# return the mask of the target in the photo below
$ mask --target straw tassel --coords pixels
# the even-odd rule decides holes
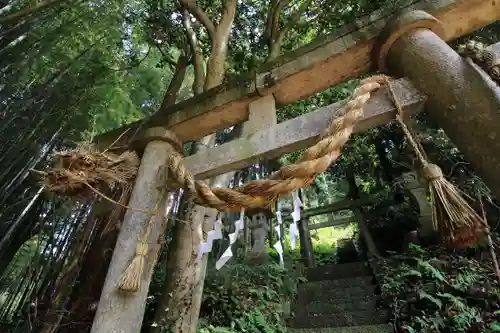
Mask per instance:
[[[123,273],[118,283],[118,289],[124,292],[131,293],[139,291],[146,264],[146,257],[149,251],[149,246],[148,242],[154,221],[154,217],[158,215],[158,209],[160,202],[162,202],[165,196],[166,190],[160,190],[160,194],[152,213],[147,223],[145,232],[141,238],[139,243],[136,248],[135,255],[130,264]]]
[[[143,276],[146,257],[148,251],[148,247],[147,240],[145,243],[142,239],[136,249],[135,256],[130,264],[124,272],[121,277],[118,286],[119,290],[126,292],[137,292],[140,288],[141,281]]]
[[[421,163],[423,176],[428,180],[433,210],[433,225],[435,230],[439,232],[444,242],[448,245],[457,248],[463,248],[470,247],[478,243],[485,234],[485,229],[482,227],[481,218],[463,197],[464,193],[445,178],[439,166],[428,162],[420,146],[413,137],[409,129],[403,121],[403,111],[390,84],[389,79],[386,77],[386,83],[391,96],[397,110],[396,118],[410,144],[414,150],[420,163]]]
[[[437,165],[428,163],[421,168],[424,176],[429,182],[429,186],[433,208],[433,219],[434,229],[440,233],[445,243],[456,248],[464,248],[471,247],[478,243],[485,235],[485,231],[481,223],[481,218],[462,196],[463,192],[456,187],[444,177],[441,170]]]

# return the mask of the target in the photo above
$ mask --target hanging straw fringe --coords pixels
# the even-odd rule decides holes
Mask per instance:
[[[470,247],[478,243],[484,234],[484,227],[482,227],[481,218],[470,206],[467,201],[463,198],[464,193],[446,180],[439,166],[428,162],[421,149],[403,120],[403,111],[390,84],[389,78],[386,78],[386,83],[392,99],[397,109],[397,113],[396,118],[415,153],[422,167],[423,176],[428,180],[433,210],[433,225],[435,230],[439,231],[444,242],[448,245],[457,248],[463,248]]]
[[[162,189],[156,202],[154,207],[153,212],[150,216],[146,226],[146,230],[142,236],[140,241],[136,248],[135,255],[129,266],[127,268],[123,273],[118,284],[118,289],[125,292],[137,292],[140,288],[145,266],[146,258],[149,251],[149,246],[148,242],[154,221],[154,219],[158,214],[158,208],[160,204],[165,198],[166,190]]]

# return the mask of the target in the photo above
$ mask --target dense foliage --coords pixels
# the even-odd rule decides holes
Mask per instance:
[[[292,301],[295,295],[295,282],[290,277],[288,272],[276,264],[271,264],[253,267],[243,264],[237,264],[229,266],[218,274],[209,271],[206,279],[201,312],[201,325],[208,332],[221,333],[225,331],[216,327],[225,327],[232,328],[234,332],[286,332],[282,315],[285,310],[283,307],[286,302]]]
[[[500,331],[500,291],[498,282],[489,264],[460,254],[447,253],[441,249],[434,249],[425,250],[413,244],[405,255],[395,255],[385,261],[381,274],[383,281],[381,285],[382,295],[392,310],[394,320],[404,333],[423,332],[463,332],[472,333]]]

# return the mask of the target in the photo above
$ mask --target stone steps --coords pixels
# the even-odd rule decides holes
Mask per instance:
[[[358,326],[378,324],[387,324],[388,312],[374,309],[369,310],[352,312],[346,312],[323,314],[310,314],[303,312],[295,314],[292,326],[294,328],[320,328],[352,326]]]
[[[373,296],[368,295],[363,297],[346,300],[313,301],[310,302],[303,308],[305,313],[310,314],[323,314],[345,312],[353,312],[371,310],[376,308],[377,298]]]
[[[297,300],[293,307],[294,317],[290,322],[290,332],[297,333],[382,333],[394,332],[392,326],[387,324],[389,315],[387,311],[377,309],[377,299],[371,271],[364,263],[350,263],[338,265],[314,268],[307,271],[308,282],[299,285]]]
[[[369,283],[364,283],[359,279],[354,279],[350,282],[347,278],[346,284],[338,284],[335,280],[331,281],[310,282],[304,283],[299,285],[297,303],[304,305],[312,301],[320,301],[339,300],[346,299],[344,300],[358,299],[368,295],[373,296],[375,293],[375,286],[371,284],[371,280]]]
[[[288,329],[288,333],[393,333],[394,330],[391,324],[382,324],[380,325],[371,325],[355,326],[347,327],[325,328],[300,328]]]
[[[312,268],[307,270],[306,276],[308,281],[334,280],[337,279],[345,279],[357,277],[365,277],[372,276],[372,272],[366,263],[362,262],[358,262],[356,263],[352,263],[335,265],[318,267]]]

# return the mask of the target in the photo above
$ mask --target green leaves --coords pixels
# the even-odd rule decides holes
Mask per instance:
[[[284,328],[281,316],[283,303],[292,298],[295,293],[295,287],[285,282],[288,273],[279,266],[274,264],[252,267],[241,264],[226,266],[221,272],[210,271],[206,279],[201,312],[201,316],[215,328],[204,328],[211,332],[220,332],[216,329],[231,327],[230,332],[282,332]]]
[[[489,272],[482,266],[474,260],[446,253],[441,250],[430,252],[418,246],[411,246],[409,251],[406,255],[394,256],[389,260],[382,263],[383,271],[382,295],[393,312],[404,332],[438,332],[442,333],[477,332],[491,332],[490,327],[495,326],[496,313],[491,313],[491,307],[496,308],[500,302],[497,285],[489,276]]]
[[[419,298],[423,300],[427,300],[431,302],[433,304],[439,309],[441,309],[443,304],[442,303],[439,299],[429,294],[423,290],[419,290],[418,293]]]

